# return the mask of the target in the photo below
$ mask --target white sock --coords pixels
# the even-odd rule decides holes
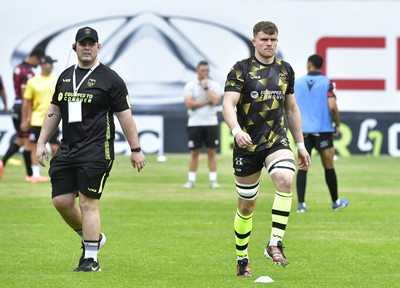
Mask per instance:
[[[212,182],[217,181],[217,172],[209,172],[209,181]]]
[[[40,173],[41,169],[39,165],[33,165],[31,166],[33,174],[32,176],[35,177],[40,177]]]
[[[280,239],[274,238],[272,239],[270,239],[269,244],[269,246],[277,246],[278,245],[278,241],[280,241]]]
[[[189,171],[188,176],[188,180],[192,182],[196,182],[196,172]]]
[[[85,254],[84,258],[86,259],[89,258],[93,258],[94,260],[94,261],[98,262],[97,257],[98,253],[99,241],[84,241]]]

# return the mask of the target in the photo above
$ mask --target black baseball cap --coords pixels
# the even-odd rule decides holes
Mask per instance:
[[[57,62],[57,60],[53,59],[49,56],[45,55],[47,56],[42,57],[41,60],[41,64],[49,63],[52,64],[55,62]]]
[[[89,38],[95,41],[96,42],[98,42],[98,35],[96,30],[90,27],[86,26],[87,27],[80,28],[77,32],[75,39],[76,42],[80,42],[84,40],[85,39]]]

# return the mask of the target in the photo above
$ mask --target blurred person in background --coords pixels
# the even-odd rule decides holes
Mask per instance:
[[[8,113],[7,99],[7,95],[5,89],[2,79],[1,74],[0,77],[0,94],[3,104],[3,111],[6,113]]]
[[[336,101],[336,84],[320,72],[323,64],[323,58],[317,54],[309,56],[307,63],[307,70],[308,74],[296,80],[295,85],[295,95],[302,117],[302,127],[305,146],[310,156],[314,147],[319,153],[325,173],[325,180],[329,190],[331,198],[333,211],[337,211],[348,206],[348,199],[339,199],[338,192],[337,177],[335,172],[334,163],[334,159],[335,151],[333,143],[333,136],[339,135],[340,131],[340,117],[338,107]],[[298,200],[297,212],[302,213],[307,211],[305,199],[307,174],[307,170],[298,170],[296,183]]]
[[[220,186],[217,180],[217,148],[219,144],[219,130],[217,114],[217,105],[219,104],[221,95],[221,86],[215,81],[209,79],[209,74],[210,70],[209,65],[206,61],[200,61],[197,66],[197,79],[186,83],[184,90],[184,98],[185,104],[188,110],[188,122],[187,126],[188,142],[188,147],[190,150],[189,169],[187,182],[182,186],[185,188],[192,188],[195,186],[200,155],[203,145],[205,146],[208,159],[209,180],[211,188],[219,188]]]
[[[16,66],[13,73],[13,77],[15,96],[14,104],[12,110],[12,118],[15,130],[16,130],[16,137],[15,139],[8,149],[0,162],[0,180],[3,175],[7,161],[13,155],[24,145],[23,157],[25,164],[26,172],[25,181],[31,181],[33,173],[32,168],[31,154],[29,140],[29,130],[22,130],[21,127],[23,96],[26,86],[27,81],[34,76],[34,72],[33,68],[35,68],[39,65],[41,60],[44,55],[44,50],[36,48],[25,58],[23,62]]]
[[[57,77],[52,73],[53,69],[53,63],[57,61],[52,59],[50,56],[44,56],[41,61],[41,73],[36,75],[28,80],[24,94],[24,99],[22,109],[22,113],[21,130],[31,132],[29,137],[30,143],[31,157],[33,174],[31,179],[31,183],[44,182],[49,181],[48,177],[42,176],[40,175],[41,167],[37,161],[36,154],[37,140],[38,140],[43,122],[51,102],[57,80]],[[52,155],[54,156],[57,150],[59,143],[57,139],[59,132],[58,128],[49,141]]]

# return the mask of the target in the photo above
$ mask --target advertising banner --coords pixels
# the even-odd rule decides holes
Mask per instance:
[[[148,131],[148,127],[159,127],[155,134],[145,132],[142,139],[149,139],[149,153],[168,152],[186,152],[186,109],[183,102],[183,85],[196,77],[195,66],[201,59],[210,62],[210,76],[223,86],[226,75],[235,62],[252,55],[254,49],[251,43],[252,29],[256,21],[267,20],[275,22],[279,29],[278,56],[292,64],[297,78],[306,73],[306,62],[309,55],[318,53],[325,57],[323,72],[336,81],[338,106],[343,116],[343,122],[350,130],[344,137],[351,134],[351,142],[345,145],[350,154],[388,154],[397,157],[399,149],[397,127],[400,117],[400,34],[398,30],[400,1],[334,1],[240,0],[166,1],[158,0],[138,1],[70,0],[66,6],[64,2],[51,0],[8,0],[1,1],[0,22],[2,29],[2,43],[0,51],[0,72],[7,92],[8,108],[13,108],[14,92],[12,77],[13,68],[25,58],[34,47],[42,47],[48,55],[59,61],[55,63],[54,73],[58,75],[66,68],[76,63],[76,54],[72,49],[77,29],[89,25],[98,31],[101,48],[99,56],[101,62],[115,70],[127,83],[134,115],[157,117],[154,125],[148,126],[146,120],[139,125],[140,131]],[[0,134],[0,155],[4,153],[4,146],[12,131],[8,114],[0,118]],[[121,146],[118,151],[123,154],[126,149]],[[0,101],[0,116],[4,105]],[[226,150],[221,142],[221,152]],[[340,154],[348,154],[344,148]]]

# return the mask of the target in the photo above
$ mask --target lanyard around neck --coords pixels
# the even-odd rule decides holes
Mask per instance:
[[[76,84],[76,75],[77,63],[75,66],[73,73],[73,84],[74,96],[77,96],[78,91],[80,87],[86,78],[99,66],[100,62],[97,61],[95,65],[90,69],[82,79],[78,85],[77,87]]]

